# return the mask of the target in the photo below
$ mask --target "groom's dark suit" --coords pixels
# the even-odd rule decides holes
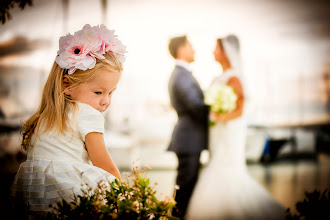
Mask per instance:
[[[204,103],[204,98],[203,93],[198,83],[190,71],[180,66],[176,65],[174,70],[170,78],[168,87],[171,103],[173,107],[176,111],[178,116],[178,121],[174,129],[168,150],[173,151],[177,154],[179,164],[178,167],[178,173],[176,182],[180,189],[178,190],[176,195],[177,207],[180,213],[178,213],[174,210],[173,215],[181,217],[184,215],[190,198],[198,177],[198,173],[200,166],[199,159],[201,151],[207,148],[208,144],[208,108]]]

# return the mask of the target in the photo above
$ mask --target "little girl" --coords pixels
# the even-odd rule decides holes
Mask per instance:
[[[15,208],[24,208],[28,215],[44,216],[52,209],[48,206],[62,200],[72,201],[75,195],[81,194],[82,186],[94,187],[101,181],[108,182],[120,177],[119,171],[106,148],[103,136],[104,128],[104,118],[102,114],[110,105],[111,97],[117,86],[122,70],[122,63],[124,62],[126,50],[113,31],[108,30],[104,25],[92,27],[86,24],[82,29],[74,34],[61,37],[59,41],[59,51],[42,93],[41,103],[37,111],[24,123],[23,132],[22,146],[27,152],[27,160],[21,164],[13,183],[11,190]]]

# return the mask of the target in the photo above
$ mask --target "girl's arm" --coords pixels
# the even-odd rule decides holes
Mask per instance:
[[[244,96],[242,86],[239,79],[238,78],[234,76],[235,77],[232,77],[228,80],[227,85],[232,87],[235,91],[237,93],[238,97],[236,104],[236,106],[237,106],[235,110],[229,113],[225,114],[216,114],[212,113],[216,121],[226,121],[234,119],[241,116],[243,111],[244,103]]]
[[[88,153],[93,164],[95,166],[99,167],[115,176],[115,177],[120,178],[120,173],[117,167],[113,161],[105,145],[103,135],[102,133],[91,132],[93,133],[88,133],[85,137],[85,142]]]

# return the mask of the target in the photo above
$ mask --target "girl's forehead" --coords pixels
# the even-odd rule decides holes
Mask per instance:
[[[94,78],[87,83],[89,87],[90,86],[97,87],[95,86],[107,88],[111,87],[115,84],[117,84],[119,76],[119,73],[112,72],[108,71],[103,71],[105,72],[100,72],[95,75]]]

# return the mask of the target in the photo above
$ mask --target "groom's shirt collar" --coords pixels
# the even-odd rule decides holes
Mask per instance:
[[[192,72],[190,64],[185,61],[178,59],[175,60],[177,66],[178,66],[182,67],[190,72]]]

